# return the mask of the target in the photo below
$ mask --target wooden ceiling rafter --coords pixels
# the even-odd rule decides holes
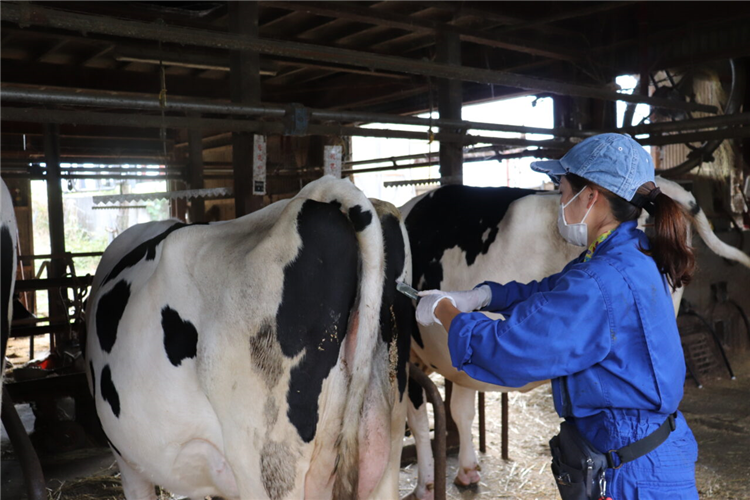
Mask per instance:
[[[78,62],[77,66],[85,66],[98,59],[111,52],[115,48],[115,44],[109,44],[100,49],[96,50],[93,54],[84,58]]]
[[[48,56],[52,54],[70,42],[67,38],[62,40],[58,40],[53,43],[46,48],[41,51],[41,52],[32,58],[36,62],[41,62]]]
[[[415,38],[421,38],[427,36],[431,39],[435,38],[430,34],[423,32],[405,32],[396,36],[388,36],[388,32],[391,32],[395,29],[387,26],[373,25],[373,29],[380,28],[380,40],[370,40],[357,43],[347,43],[341,40],[337,40],[337,44],[345,47],[360,48],[366,46],[368,50],[380,51],[384,53],[393,52],[393,48],[387,48],[381,46],[384,42]],[[423,12],[432,10],[432,7],[425,7],[427,8],[417,9],[408,16],[417,18]],[[397,47],[395,52],[400,52],[407,43],[394,43]],[[407,50],[412,51],[411,46]]]
[[[371,24],[380,24],[407,31],[418,31],[455,33],[463,40],[510,50],[523,52],[534,55],[564,60],[579,60],[584,56],[574,50],[504,36],[497,36],[491,33],[478,33],[473,30],[463,29],[453,25],[441,23],[412,16],[390,14],[382,10],[370,9],[346,3],[328,3],[312,1],[306,2],[273,2],[274,7],[288,8],[294,10],[324,16]]]

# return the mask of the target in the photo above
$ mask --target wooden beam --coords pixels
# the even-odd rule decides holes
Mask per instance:
[[[79,66],[72,70],[65,65],[46,63],[34,63],[2,59],[2,77],[4,83],[14,83],[38,85],[51,85],[74,88],[152,93],[157,96],[160,88],[156,73],[149,73]],[[218,98],[226,98],[229,94],[228,83],[176,76],[167,74],[166,81],[169,95],[200,96]]]
[[[5,45],[11,41],[16,35],[16,33],[12,31],[6,31],[2,36],[2,38],[0,38],[0,45]]]
[[[92,55],[88,56],[82,60],[77,64],[84,66],[88,64],[94,60],[99,58],[103,56],[111,51],[116,47],[113,43],[95,51]]]
[[[497,71],[435,63],[401,57],[386,56],[344,49],[252,37],[248,38],[214,31],[190,29],[171,26],[156,26],[146,23],[117,19],[109,19],[39,7],[33,4],[29,7],[9,3],[1,10],[2,19],[16,23],[121,35],[136,38],[219,48],[314,60],[325,59],[333,62],[368,68],[375,68],[434,77],[503,85],[538,92],[572,95],[598,99],[645,103],[657,107],[717,113],[716,106],[680,102],[667,99],[622,94],[600,87],[593,87],[553,81]]]
[[[46,169],[47,173],[46,179],[50,245],[51,255],[62,255],[66,253],[64,222],[64,212],[60,164],[59,124],[44,124],[44,144]],[[55,293],[49,293],[49,312],[51,317],[63,316],[64,309],[59,299],[59,295]],[[51,259],[49,269],[49,278],[63,278],[65,266],[60,259]]]
[[[497,11],[469,6],[464,1],[458,2],[442,1],[433,3],[433,7],[437,9],[447,10],[451,12],[458,18],[466,16],[496,22],[506,26],[519,25],[530,21],[527,19],[521,18]],[[581,33],[552,26],[545,26],[544,31],[548,33],[563,36],[570,39],[578,37],[582,38]],[[489,4],[492,5],[503,5],[501,4]]]
[[[536,19],[512,24],[495,31],[496,34],[502,34],[525,29],[542,27],[555,22],[571,19],[585,17],[628,6],[635,5],[635,1],[610,1],[593,4],[579,9],[573,9],[565,8],[561,13]]]
[[[439,79],[437,83],[438,91],[438,110],[441,119],[461,120],[462,110],[462,95],[461,80]],[[463,164],[463,149],[460,143],[454,143],[440,142],[440,172],[442,184],[453,183],[462,184]],[[461,65],[461,42],[459,36],[453,33],[439,33],[437,37],[437,51],[436,58],[439,62],[454,65]],[[441,127],[440,131],[455,134],[462,131],[449,128]]]
[[[66,39],[62,39],[64,40],[59,40],[54,43],[50,46],[39,53],[34,59],[35,62],[40,62],[46,57],[61,48],[70,41]]]
[[[252,195],[252,180],[253,174],[252,163],[253,144],[252,135],[246,132],[233,132],[232,137],[232,156],[236,218],[262,208],[263,196]],[[260,61],[258,52],[247,50],[232,50],[230,54],[230,82],[232,102],[254,105],[261,105]],[[229,5],[229,13],[230,31],[243,39],[253,39],[259,36],[258,17],[258,3],[232,1]]]

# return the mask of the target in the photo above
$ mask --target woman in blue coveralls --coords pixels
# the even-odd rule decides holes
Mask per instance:
[[[559,160],[532,163],[532,169],[546,173],[560,184],[561,202],[558,220],[559,233],[570,243],[589,249],[557,274],[529,284],[484,282],[473,290],[457,292],[423,291],[415,314],[422,325],[441,323],[449,333],[448,342],[453,366],[476,379],[501,386],[518,387],[533,381],[551,379],[556,411],[609,460],[600,485],[607,490],[595,495],[617,500],[698,499],[694,474],[698,446],[682,414],[676,411],[684,392],[685,365],[670,292],[690,281],[695,259],[687,242],[688,225],[681,208],[654,185],[654,169],[650,155],[628,135],[604,134],[585,139]],[[643,208],[654,216],[654,237],[649,238],[635,226]],[[503,313],[505,320],[493,320],[475,310]]]

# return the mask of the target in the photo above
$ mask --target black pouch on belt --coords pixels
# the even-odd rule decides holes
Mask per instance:
[[[600,498],[600,480],[608,466],[606,455],[594,448],[571,422],[562,422],[559,434],[551,439],[549,443],[552,455],[552,470],[560,493],[563,500],[587,500]]]
[[[549,441],[552,456],[552,469],[562,500],[596,500],[601,498],[605,472],[608,468],[617,469],[623,465],[649,453],[662,444],[676,428],[677,412],[670,415],[655,431],[641,439],[617,450],[609,450],[606,454],[599,451],[585,438],[571,422],[562,422],[559,434]]]

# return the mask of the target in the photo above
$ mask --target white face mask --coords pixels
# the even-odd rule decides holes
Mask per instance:
[[[592,209],[593,205],[589,208],[581,221],[577,223],[568,224],[565,219],[564,209],[572,203],[586,188],[587,186],[580,191],[570,200],[565,204],[560,204],[557,225],[561,236],[569,243],[576,246],[585,247],[587,243],[587,224],[584,222]]]

